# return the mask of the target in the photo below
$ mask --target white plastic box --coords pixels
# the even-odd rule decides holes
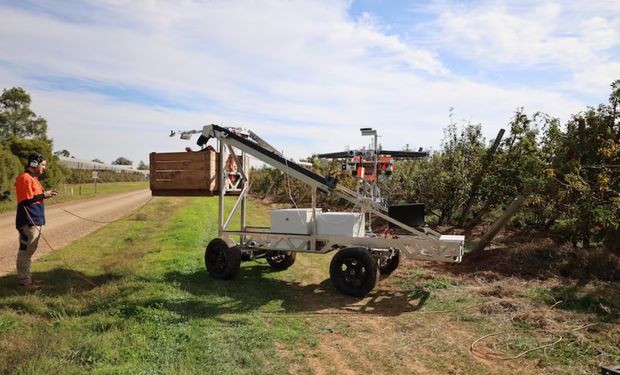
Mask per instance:
[[[312,229],[312,209],[281,209],[271,211],[271,232],[277,233],[296,234],[310,234]],[[275,246],[276,249],[289,250],[289,245],[284,240]],[[304,241],[299,239],[291,241],[295,247],[300,246]],[[317,216],[321,211],[317,209]],[[275,242],[275,238],[271,240]]]
[[[355,212],[328,212],[326,213],[317,213],[316,217],[317,223],[317,234],[324,236],[360,237],[365,237],[365,217],[363,213]]]
[[[323,213],[320,209],[316,209],[316,221],[317,235],[324,236],[355,237],[365,237],[365,217],[363,213],[351,212],[333,212]],[[276,233],[309,235],[312,231],[312,209],[282,209],[271,211],[271,232]],[[275,243],[278,239],[273,236],[274,248],[282,250],[287,250],[292,249],[286,241],[282,241]],[[290,239],[293,246],[298,249],[306,241],[299,239]],[[305,245],[302,249],[308,249]]]

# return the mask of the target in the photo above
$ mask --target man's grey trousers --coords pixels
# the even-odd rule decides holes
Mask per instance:
[[[32,278],[30,269],[32,257],[37,248],[41,232],[41,226],[24,225],[18,229],[19,235],[19,249],[17,257],[17,274],[18,282],[20,285],[29,286],[32,282]]]

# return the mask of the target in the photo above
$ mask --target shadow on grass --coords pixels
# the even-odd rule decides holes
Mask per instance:
[[[268,265],[258,263],[251,266],[242,268],[236,279],[227,281],[212,279],[204,269],[190,274],[175,272],[166,274],[166,280],[177,283],[184,290],[196,296],[214,296],[223,302],[217,303],[202,299],[172,303],[166,303],[166,306],[180,314],[188,314],[196,316],[257,311],[269,313],[315,313],[319,314],[342,313],[358,313],[382,315],[396,315],[419,310],[430,296],[430,292],[419,290],[408,293],[376,289],[363,299],[346,296],[335,290],[329,278],[318,284],[303,284],[299,282],[276,279],[265,276],[273,272]]]
[[[87,276],[77,271],[63,268],[59,268],[44,272],[33,272],[32,277],[35,283],[40,284],[40,288],[33,290],[28,290],[18,285],[16,274],[12,274],[0,277],[0,297],[26,295],[35,293],[47,296],[60,296],[72,293],[77,293],[91,290],[106,283],[120,278],[120,276],[108,274],[93,276]]]
[[[76,271],[62,268],[33,274],[33,279],[41,281],[42,287],[32,292],[17,286],[15,275],[0,277],[0,308],[5,307],[48,318],[57,304],[72,303],[68,300],[62,303],[63,297],[92,290],[107,283],[114,286],[107,288],[101,293],[80,297],[80,306],[72,306],[72,314],[80,316],[102,313],[122,318],[132,318],[140,320],[161,319],[173,323],[191,318],[207,318],[224,319],[221,315],[254,313],[263,314],[296,313],[323,314],[367,314],[393,316],[420,310],[431,294],[427,290],[417,289],[410,292],[383,290],[379,286],[365,298],[361,299],[343,295],[334,288],[329,279],[317,284],[305,284],[273,278],[269,275],[273,272],[267,264],[256,263],[242,267],[236,279],[225,281],[211,278],[204,269],[188,273],[177,271],[167,273],[163,278],[126,277],[109,274],[88,277]],[[20,299],[29,296],[39,298],[45,308],[40,308],[32,305],[32,299]],[[163,317],[158,315],[166,311],[173,315]],[[182,290],[188,294],[180,295],[174,290]]]

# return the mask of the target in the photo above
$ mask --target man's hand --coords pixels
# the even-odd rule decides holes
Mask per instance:
[[[47,190],[49,191],[45,191],[44,194],[45,198],[49,198],[57,196],[58,194],[59,193],[54,190]]]

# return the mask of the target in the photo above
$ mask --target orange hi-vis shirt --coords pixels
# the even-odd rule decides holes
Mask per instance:
[[[15,182],[15,185],[18,203],[33,198],[37,195],[44,193],[43,188],[37,177],[26,171],[23,171],[18,177]],[[40,203],[43,203],[42,199]]]
[[[44,207],[43,188],[36,175],[34,175],[27,171],[25,171],[16,178],[15,185],[17,200],[16,227],[19,228],[24,225],[45,225]],[[40,196],[39,199],[34,199]]]

